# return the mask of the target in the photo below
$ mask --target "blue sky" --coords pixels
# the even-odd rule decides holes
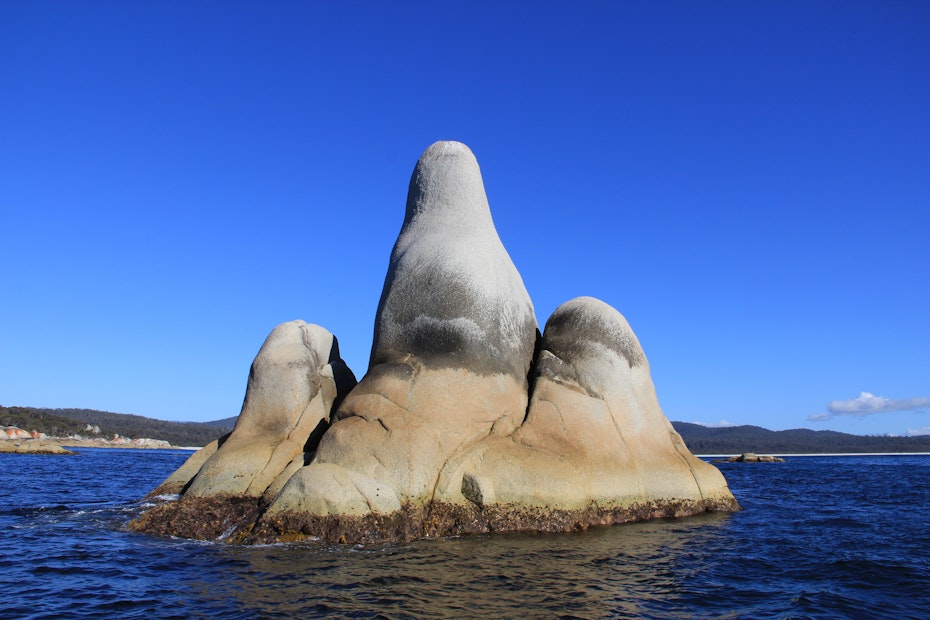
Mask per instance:
[[[86,407],[174,420],[212,420],[238,414],[251,361],[273,326],[299,317],[336,333],[346,360],[359,377],[366,371],[375,312],[391,248],[401,225],[409,176],[422,150],[438,139],[468,143],[480,162],[496,226],[533,299],[541,326],[559,304],[581,294],[602,298],[625,315],[643,343],[664,412],[671,420],[898,434],[930,429],[930,5],[922,2],[180,2],[46,2],[0,1],[0,286],[0,405]]]

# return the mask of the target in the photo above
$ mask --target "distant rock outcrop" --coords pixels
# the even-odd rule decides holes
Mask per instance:
[[[770,455],[759,455],[752,453],[744,453],[742,454],[733,456],[721,462],[759,463],[758,462],[776,463],[785,462],[785,459]]]
[[[33,434],[23,429],[15,427],[2,427],[0,430],[0,440],[12,440],[29,439],[33,438]]]
[[[0,453],[29,454],[72,455],[77,454],[55,443],[35,438],[28,439],[18,439],[0,440]]]
[[[336,541],[367,541],[507,530],[568,530],[663,516],[682,516],[710,510],[734,511],[739,508],[718,469],[692,456],[659,408],[645,355],[624,317],[608,305],[593,298],[579,298],[562,305],[550,318],[541,340],[530,296],[495,230],[476,159],[463,144],[439,141],[422,154],[411,179],[405,219],[393,251],[378,309],[369,369],[359,384],[339,358],[335,339],[324,329],[297,321],[276,327],[254,361],[245,402],[234,432],[190,460],[155,492],[184,494],[180,500],[155,507],[132,524],[136,529],[156,533],[255,542],[320,537]]]

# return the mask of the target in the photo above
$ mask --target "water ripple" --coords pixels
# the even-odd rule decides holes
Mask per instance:
[[[381,618],[669,618],[922,617],[930,606],[930,536],[923,516],[930,507],[930,456],[795,458],[778,465],[721,464],[745,511],[732,515],[705,515],[686,520],[653,522],[560,535],[522,534],[466,537],[399,545],[346,546],[315,542],[247,548],[149,537],[124,531],[123,526],[142,506],[137,500],[182,462],[187,453],[87,450],[67,460],[0,454],[7,483],[0,493],[0,588],[15,593],[2,610],[6,618],[287,618],[300,617]],[[99,476],[100,471],[121,472],[119,476]]]

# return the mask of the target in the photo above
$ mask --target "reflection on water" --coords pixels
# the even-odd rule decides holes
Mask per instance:
[[[235,595],[242,609],[252,610],[266,617],[288,617],[326,614],[337,612],[355,617],[517,617],[533,609],[532,615],[572,617],[661,616],[671,594],[700,598],[714,596],[712,591],[688,592],[688,584],[709,581],[692,579],[691,572],[713,573],[716,564],[714,543],[731,516],[717,513],[684,520],[633,524],[620,527],[594,528],[582,534],[556,535],[517,534],[420,541],[405,545],[353,547],[318,544],[229,549],[230,590],[223,595]]]

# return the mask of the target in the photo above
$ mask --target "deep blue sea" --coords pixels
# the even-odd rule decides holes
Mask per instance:
[[[156,538],[124,531],[124,524],[141,510],[140,499],[190,455],[181,451],[84,449],[74,457],[0,454],[0,591],[4,592],[0,617],[7,618],[667,618],[930,618],[930,456],[789,457],[784,464],[718,464],[745,510],[738,513],[592,529],[582,533],[554,535],[492,535],[375,546],[355,546],[312,543],[252,547]]]

